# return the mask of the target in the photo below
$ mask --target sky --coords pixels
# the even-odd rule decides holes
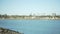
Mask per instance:
[[[25,15],[36,14],[38,15],[43,14],[48,14],[55,13],[59,15],[60,15],[60,0],[0,0],[0,14],[4,14],[13,15]]]

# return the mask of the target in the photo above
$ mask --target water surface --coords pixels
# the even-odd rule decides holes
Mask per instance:
[[[0,20],[0,27],[1,27],[13,30],[24,33],[25,34],[60,34],[60,20]]]

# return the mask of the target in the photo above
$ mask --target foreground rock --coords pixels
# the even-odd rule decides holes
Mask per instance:
[[[12,30],[1,28],[0,29],[0,34],[23,34]]]

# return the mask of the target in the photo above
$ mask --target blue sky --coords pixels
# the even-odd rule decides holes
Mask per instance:
[[[60,0],[0,0],[0,14],[4,14],[13,15],[28,15],[32,13],[35,14],[42,14],[46,13],[47,14],[56,13],[60,15],[59,12],[60,14]]]

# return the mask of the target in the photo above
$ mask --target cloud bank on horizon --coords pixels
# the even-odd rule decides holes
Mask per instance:
[[[60,0],[0,0],[0,14],[4,14],[15,15],[27,15],[32,13],[36,14],[47,13],[45,14],[55,13],[59,14],[60,12]]]

